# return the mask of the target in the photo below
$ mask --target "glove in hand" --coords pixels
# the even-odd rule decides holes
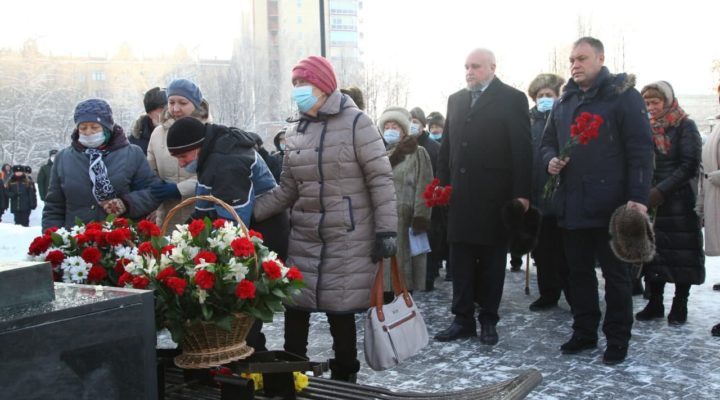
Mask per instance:
[[[127,207],[121,198],[115,198],[113,199],[107,200],[100,203],[102,207],[107,214],[114,214],[118,216],[122,215],[127,212]]]
[[[151,195],[156,199],[160,201],[164,201],[170,199],[181,199],[181,195],[177,187],[177,184],[173,182],[165,182],[158,184],[152,185],[150,188]]]
[[[372,255],[372,261],[376,263],[385,258],[388,258],[396,254],[397,247],[396,244],[396,233],[393,232],[389,233],[382,233],[376,234],[375,244],[374,245]]]

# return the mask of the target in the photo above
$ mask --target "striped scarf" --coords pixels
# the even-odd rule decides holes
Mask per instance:
[[[650,119],[650,123],[652,130],[652,138],[656,148],[661,154],[666,155],[669,153],[671,147],[671,143],[665,132],[668,127],[677,127],[687,116],[683,109],[679,107],[677,99],[674,99],[670,107],[662,114],[658,118],[652,117]]]
[[[90,158],[89,175],[93,185],[93,194],[98,203],[107,200],[112,199],[117,197],[115,190],[109,179],[107,169],[102,159],[103,151],[95,148],[87,148],[84,152]]]

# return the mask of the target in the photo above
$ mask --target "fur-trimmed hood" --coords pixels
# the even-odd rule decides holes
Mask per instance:
[[[599,94],[604,95],[619,95],[636,86],[636,75],[624,73],[611,74],[606,66],[602,68],[592,87],[586,92],[586,96],[592,98]],[[581,90],[571,77],[563,88],[563,92],[560,101],[565,101],[569,96]]]

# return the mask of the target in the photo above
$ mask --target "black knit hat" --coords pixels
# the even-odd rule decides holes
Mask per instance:
[[[32,172],[32,168],[29,166],[24,166],[24,172],[27,174],[31,174]]]
[[[145,111],[149,113],[154,110],[160,108],[165,107],[167,103],[167,97],[165,92],[158,87],[154,87],[146,92],[143,99]]]
[[[12,168],[12,172],[24,172],[25,170],[24,166],[22,165],[13,165]]]
[[[414,107],[414,108],[410,110],[411,117],[419,120],[423,127],[426,126],[426,119],[424,111],[420,108],[418,107]]]
[[[444,127],[445,123],[445,120],[443,116],[440,112],[435,111],[428,114],[427,118],[427,122],[428,126],[433,125],[438,125]]]
[[[174,156],[201,147],[203,143],[206,133],[205,124],[198,120],[192,117],[184,117],[174,122],[172,126],[169,128],[166,141],[169,152]]]

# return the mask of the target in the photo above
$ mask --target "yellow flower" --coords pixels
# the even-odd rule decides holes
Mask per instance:
[[[242,373],[239,375],[243,378],[248,379],[252,379],[254,382],[254,387],[256,391],[259,390],[263,389],[263,379],[262,374],[258,373]]]
[[[302,391],[303,389],[309,385],[309,381],[308,377],[304,374],[300,372],[293,372],[295,385],[295,391],[298,392]]]

